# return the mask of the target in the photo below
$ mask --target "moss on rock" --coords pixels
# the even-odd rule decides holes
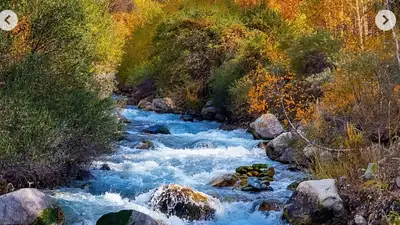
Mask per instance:
[[[59,225],[64,224],[64,220],[65,220],[63,211],[59,207],[56,207],[52,208],[48,208],[42,211],[38,217],[36,219],[31,225]]]

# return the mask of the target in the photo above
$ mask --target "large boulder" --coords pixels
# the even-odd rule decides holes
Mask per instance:
[[[166,126],[162,125],[155,125],[150,127],[149,127],[143,130],[144,133],[153,134],[171,134],[169,130]]]
[[[344,217],[346,213],[343,202],[338,193],[338,190],[334,179],[325,179],[323,180],[313,180],[301,182],[294,193],[284,207],[283,218],[293,225],[300,225],[329,224],[335,225],[346,224]]]
[[[147,99],[142,99],[138,104],[138,108],[144,111],[152,111],[153,107],[152,109],[152,103]]]
[[[151,198],[151,205],[154,210],[161,212],[169,216],[173,215],[178,217],[184,219],[191,221],[196,220],[208,220],[214,218],[216,210],[214,207],[218,202],[218,200],[212,197],[188,187],[186,187],[174,184],[160,186],[153,194]]]
[[[265,149],[267,155],[270,159],[282,162],[283,163],[290,163],[288,159],[288,154],[290,154],[291,153],[286,153],[287,151],[291,152],[292,150],[290,146],[290,142],[294,139],[294,135],[290,132],[287,132],[280,135],[265,145],[265,143],[263,146]]]
[[[269,114],[264,114],[261,116],[256,120],[250,124],[249,130],[253,135],[255,139],[259,139],[270,140],[275,138],[281,134],[285,131],[283,127],[276,117],[272,114],[268,113]]]
[[[199,140],[192,144],[193,148],[199,149],[200,148],[217,148],[217,145],[214,143],[208,140]]]
[[[289,132],[285,132],[287,133],[283,133],[271,141],[267,145],[263,144],[259,146],[265,149],[267,156],[272,160],[287,164],[295,164],[305,168],[308,164],[306,157],[304,157],[303,153],[290,146],[290,143],[296,139],[295,134]]]
[[[100,217],[96,223],[96,225],[148,225],[158,225],[158,223],[152,218],[146,214],[137,211],[131,210],[122,210],[118,212],[108,213]]]
[[[156,112],[162,113],[166,113],[173,112],[174,108],[175,110],[175,105],[171,98],[166,97],[164,98],[159,98],[153,99],[152,104],[152,110]]]
[[[56,200],[36,189],[26,188],[0,196],[0,224],[28,224],[53,225],[64,224],[64,215],[61,209],[57,204]]]

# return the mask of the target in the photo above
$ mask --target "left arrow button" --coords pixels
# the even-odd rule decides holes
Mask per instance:
[[[13,11],[9,10],[5,10],[0,12],[0,29],[6,31],[10,31],[16,27],[18,23],[18,16]]]

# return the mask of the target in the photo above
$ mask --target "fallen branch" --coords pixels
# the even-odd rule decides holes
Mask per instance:
[[[281,93],[281,97],[280,100],[282,109],[289,124],[296,134],[299,136],[310,145],[327,151],[334,152],[347,152],[352,150],[350,149],[334,149],[323,146],[314,143],[316,142],[312,141],[311,141],[302,134],[300,132],[299,133],[289,117],[286,111],[284,103],[283,95]]]

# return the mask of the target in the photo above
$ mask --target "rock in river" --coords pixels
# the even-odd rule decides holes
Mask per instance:
[[[100,169],[100,170],[104,170],[108,171],[111,170],[110,166],[109,165],[105,163],[105,164],[102,165]]]
[[[166,97],[164,98],[158,98],[153,100],[152,103],[152,110],[156,112],[162,113],[166,113],[171,112],[175,109],[175,105],[171,98]]]
[[[342,200],[339,195],[334,179],[327,179],[323,180],[313,180],[301,182],[290,199],[284,207],[283,218],[293,225],[303,225],[326,224],[337,225],[344,224],[343,217],[346,213]]]
[[[36,189],[28,188],[23,189],[0,196],[0,224],[26,224],[55,225],[64,224],[64,215],[62,211],[59,207],[54,199],[46,195],[42,192]]]
[[[226,175],[222,175],[214,179],[211,183],[212,186],[215,187],[230,187],[234,186],[238,183],[240,179],[239,178],[236,174],[224,174]]]
[[[270,140],[275,138],[279,135],[285,132],[283,127],[276,117],[272,114],[267,113],[261,116],[256,120],[252,123],[250,125],[249,131],[252,133],[255,139],[261,139]]]
[[[138,108],[144,111],[151,111],[152,109],[152,103],[150,102],[146,99],[142,99],[138,104]]]
[[[173,215],[178,217],[184,219],[191,221],[196,220],[208,220],[214,218],[216,210],[214,207],[219,201],[216,199],[203,193],[197,191],[191,188],[178,185],[174,184],[160,186],[153,194],[151,198],[151,204],[152,208],[169,216]]]
[[[169,130],[166,126],[162,125],[155,125],[150,127],[149,127],[143,130],[144,133],[155,134],[171,134]]]
[[[141,142],[137,144],[135,148],[143,150],[146,150],[154,148],[154,146],[153,142],[152,142],[148,140],[145,140],[141,141]]]
[[[272,190],[270,186],[270,182],[274,180],[273,177],[275,174],[275,170],[273,167],[269,168],[267,164],[254,164],[251,166],[241,166],[236,169],[236,177],[238,177],[240,181],[238,185],[242,191],[254,191],[258,192],[261,191]]]
[[[258,205],[257,210],[260,211],[266,212],[267,211],[280,211],[283,207],[283,203],[279,201],[275,200],[264,200]]]
[[[95,178],[92,173],[88,170],[79,170],[77,176],[76,175],[76,180],[82,181],[86,181],[90,180],[95,179]]]
[[[158,225],[158,223],[152,218],[146,214],[132,210],[121,210],[121,211],[113,213],[108,213],[99,218],[99,219],[96,223],[96,225]]]
[[[288,164],[294,164],[300,167],[308,167],[308,160],[304,155],[302,151],[298,151],[294,148],[289,145],[296,138],[294,133],[289,132],[285,132],[280,135],[271,141],[266,145],[264,144],[260,146],[264,148],[268,157],[273,160],[283,163]]]

